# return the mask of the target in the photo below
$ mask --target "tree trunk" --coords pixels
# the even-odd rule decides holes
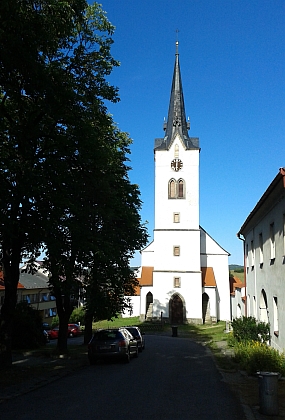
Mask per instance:
[[[68,323],[70,315],[65,312],[63,312],[59,318],[59,332],[57,344],[57,348],[60,353],[65,354],[67,353],[67,337]]]
[[[92,337],[92,325],[93,317],[91,313],[87,310],[86,311],[85,318],[85,322],[84,339],[84,344],[88,344]]]
[[[71,314],[70,307],[70,300],[69,296],[63,295],[61,293],[61,289],[57,288],[54,288],[56,300],[57,311],[59,319],[59,331],[57,344],[57,348],[60,353],[65,354],[67,353],[67,338],[68,322]]]
[[[12,348],[11,344],[12,340],[12,329],[13,317],[17,300],[17,290],[19,279],[19,268],[21,253],[21,248],[18,244],[11,249],[4,241],[3,246],[3,276],[5,288],[5,295],[4,302],[1,309],[0,340],[0,368],[3,369],[8,368],[12,366]]]

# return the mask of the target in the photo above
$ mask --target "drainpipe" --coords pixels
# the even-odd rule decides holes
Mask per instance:
[[[243,247],[244,265],[244,276],[245,294],[245,315],[247,318],[247,292],[246,275],[246,263],[245,246],[245,238],[243,237],[242,239],[240,231],[237,235],[238,239],[241,239],[239,240],[243,241]]]

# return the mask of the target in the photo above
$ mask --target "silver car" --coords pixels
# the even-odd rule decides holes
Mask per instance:
[[[104,359],[117,358],[129,363],[131,356],[138,357],[138,344],[136,340],[129,331],[124,328],[115,328],[113,329],[101,329],[96,331],[88,345],[88,358],[91,365],[95,364],[98,359]]]

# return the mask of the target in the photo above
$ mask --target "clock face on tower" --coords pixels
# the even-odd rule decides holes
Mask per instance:
[[[171,168],[175,171],[179,171],[183,166],[183,161],[182,163],[181,159],[173,159],[171,163]]]

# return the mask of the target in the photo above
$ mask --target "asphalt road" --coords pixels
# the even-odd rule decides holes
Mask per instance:
[[[183,419],[202,420],[241,420],[245,419],[241,406],[217,370],[210,353],[207,349],[188,339],[164,336],[146,335],[146,347],[137,359],[132,359],[130,364],[116,363],[100,363],[94,366],[87,366],[70,375],[32,392],[1,404],[0,413],[1,420],[66,420],[77,420],[81,418],[95,419],[166,420]]]

